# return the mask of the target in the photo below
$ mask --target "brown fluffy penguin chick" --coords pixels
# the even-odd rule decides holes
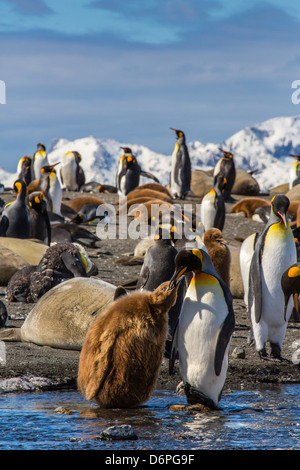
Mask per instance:
[[[164,352],[168,326],[168,311],[175,303],[177,296],[178,285],[170,290],[169,281],[162,283],[154,292],[141,292],[129,294],[114,301],[100,317],[96,319],[87,334],[80,356],[78,375],[78,387],[83,396],[89,400],[93,400],[102,407],[109,408],[134,408],[148,400],[155,386]]]
[[[218,273],[227,285],[230,288],[230,272],[231,256],[230,251],[223,237],[222,233],[219,229],[213,228],[208,230],[204,234],[204,238],[203,240],[215,268]]]

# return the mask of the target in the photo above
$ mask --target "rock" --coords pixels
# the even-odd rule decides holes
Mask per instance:
[[[245,349],[242,347],[236,347],[232,352],[232,357],[240,359],[245,359],[246,354],[245,353]]]
[[[57,407],[54,411],[59,414],[62,414],[69,415],[73,414],[71,410],[62,406],[58,407]]]
[[[121,440],[138,439],[138,437],[134,429],[129,425],[122,425],[118,426],[111,426],[101,433],[101,439],[108,440]]]

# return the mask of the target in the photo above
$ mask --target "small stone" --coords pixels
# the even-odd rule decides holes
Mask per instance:
[[[237,347],[233,350],[232,355],[232,357],[240,359],[245,359],[245,349],[242,347]]]
[[[187,411],[204,412],[211,411],[210,408],[204,405],[200,404],[195,404],[187,406]]]
[[[138,437],[134,429],[129,425],[121,425],[119,426],[111,426],[101,433],[101,439],[108,440],[122,440],[133,439],[137,439]]]
[[[54,411],[59,414],[62,414],[69,415],[73,414],[71,410],[67,408],[60,406],[61,407],[57,407]]]
[[[176,404],[178,405],[172,405],[169,407],[169,411],[186,411],[187,407],[184,405]]]

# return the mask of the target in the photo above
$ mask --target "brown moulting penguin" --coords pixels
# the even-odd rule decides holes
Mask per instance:
[[[255,347],[261,358],[271,360],[281,360],[282,344],[293,305],[288,305],[285,311],[285,302],[281,287],[281,279],[284,272],[291,266],[297,262],[296,246],[292,231],[286,219],[289,206],[289,199],[284,195],[275,195],[271,201],[271,215],[264,229],[255,239],[255,244],[248,277],[249,282],[248,293],[248,306],[251,322],[251,333],[250,342],[254,339]],[[269,341],[271,348],[271,355],[267,354],[266,345]]]
[[[32,181],[35,180],[39,180],[40,176],[40,172],[42,167],[49,165],[49,163],[45,145],[41,143],[37,143],[37,149],[32,159],[31,169],[32,171]]]
[[[226,187],[224,191],[224,198],[226,202],[232,200],[231,193],[235,180],[236,176],[236,172],[233,153],[219,149],[223,154],[224,156],[218,161],[214,169],[213,178],[213,186],[215,186],[215,182],[217,177],[219,173],[222,173],[224,178],[227,180]]]
[[[228,287],[230,287],[230,275],[231,255],[230,251],[221,231],[220,229],[212,228],[205,232],[203,237],[203,241],[211,258],[213,264],[216,270]]]
[[[30,277],[30,292],[32,301],[36,302],[43,294],[53,287],[68,279],[75,277],[87,277],[87,262],[77,246],[72,243],[65,242],[67,243],[58,243],[49,247],[35,270]]]
[[[28,202],[30,216],[31,232],[31,238],[37,239],[42,241],[50,247],[51,241],[51,229],[49,217],[47,210],[47,203],[42,192],[40,191],[31,193],[27,198]]]
[[[294,304],[293,310],[290,319],[291,321],[300,322],[299,307],[300,280],[300,263],[298,262],[288,268],[283,274],[281,280],[281,286],[284,296],[284,318],[286,321],[287,315],[287,308],[291,296],[293,298]]]
[[[185,139],[185,135],[183,131],[171,128],[170,129],[176,133],[177,139],[174,150],[172,156],[171,181],[171,193],[173,198],[185,199],[190,192],[191,178],[191,165],[189,153],[186,143]]]
[[[95,321],[88,331],[80,356],[78,374],[78,387],[83,396],[88,400],[93,400],[99,405],[106,408],[131,408],[138,407],[149,399],[156,383],[163,356],[168,326],[168,311],[176,301],[178,284],[170,288],[168,280],[152,292],[136,292],[121,297],[114,301]]]
[[[170,287],[188,272],[194,272],[184,299],[172,347],[170,362],[170,373],[173,372],[175,359],[178,352],[180,373],[184,386],[184,390],[189,404],[200,404],[212,409],[218,409],[218,404],[220,400],[226,377],[228,365],[228,351],[235,324],[232,295],[229,289],[217,272],[213,265],[210,257],[205,250],[196,248],[191,250],[182,249],[176,257],[175,262],[176,266],[174,274],[170,282]]]
[[[119,196],[125,196],[134,189],[139,186],[140,176],[143,176],[152,179],[157,183],[159,183],[159,181],[152,173],[144,171],[139,164],[136,157],[132,154],[132,150],[128,147],[120,147],[124,152],[119,161],[116,177],[116,187],[117,187]]]
[[[2,216],[0,224],[0,236],[4,236],[9,237],[26,239],[31,237],[31,231],[30,216],[29,209],[25,202],[26,196],[26,183],[22,180],[16,180],[14,183],[14,189],[17,195],[15,200],[7,204],[6,205],[2,213]]]
[[[80,164],[82,158],[80,153],[76,151],[69,151],[62,157],[61,162],[60,175],[61,181],[67,190],[75,191],[79,191],[85,183],[85,174]]]

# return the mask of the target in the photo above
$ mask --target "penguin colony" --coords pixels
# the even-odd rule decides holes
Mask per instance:
[[[225,224],[226,203],[233,202],[232,191],[236,177],[234,154],[220,148],[223,155],[214,168],[212,186],[201,202],[201,221],[198,227],[192,214],[187,215],[172,204],[177,201],[183,201],[193,197],[191,189],[191,162],[183,131],[171,128],[177,137],[173,153],[169,187],[163,187],[154,174],[143,171],[130,147],[123,147],[116,174],[115,185],[104,185],[96,181],[87,182],[82,165],[84,158],[75,150],[63,154],[60,162],[49,164],[45,145],[39,143],[32,158],[27,156],[20,159],[17,169],[18,178],[14,184],[15,199],[3,208],[0,226],[0,237],[6,237],[37,240],[48,247],[38,266],[27,265],[12,276],[6,291],[6,300],[16,302],[36,302],[55,286],[73,277],[82,278],[99,274],[80,242],[89,248],[102,241],[88,230],[88,224],[108,217],[108,211],[101,217],[97,212],[98,206],[105,204],[96,194],[107,193],[116,194],[118,207],[125,199],[128,214],[156,227],[155,235],[146,251],[138,278],[132,293],[121,287],[116,290],[115,296],[101,315],[90,326],[81,350],[78,374],[78,389],[87,398],[106,408],[130,408],[138,406],[148,400],[155,386],[163,356],[169,359],[169,370],[172,375],[177,360],[187,402],[192,405],[198,403],[209,409],[218,409],[226,378],[229,348],[235,325],[232,294],[230,288],[231,253],[222,233]],[[282,346],[288,322],[294,305],[294,312],[299,313],[300,272],[294,235],[287,218],[290,202],[286,195],[276,195],[271,201],[255,198],[238,202],[232,208],[232,213],[241,212],[251,218],[258,209],[269,208],[260,221],[262,228],[260,232],[250,234],[240,246],[240,269],[244,290],[244,298],[251,322],[249,341],[253,343],[261,359],[282,360]],[[297,161],[291,172],[290,188],[297,184],[299,156],[294,155]],[[4,330],[8,315],[5,305],[1,303],[0,326]],[[94,194],[68,199],[68,191],[89,192]],[[158,217],[152,217],[151,208],[154,204],[164,205]],[[192,228],[177,235],[187,221],[192,223]],[[151,179],[151,183],[140,185],[141,176]]]

